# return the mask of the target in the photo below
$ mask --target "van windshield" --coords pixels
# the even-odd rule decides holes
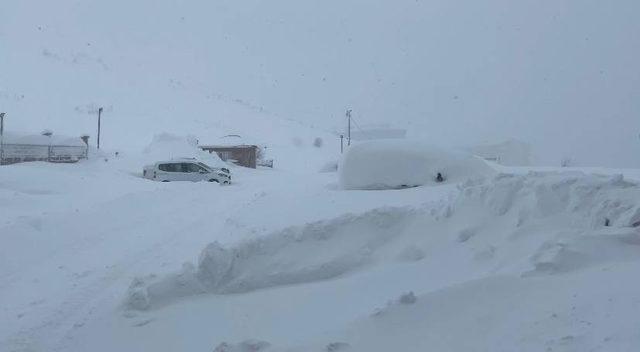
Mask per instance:
[[[201,162],[197,162],[198,165],[210,171],[214,171],[211,167]]]

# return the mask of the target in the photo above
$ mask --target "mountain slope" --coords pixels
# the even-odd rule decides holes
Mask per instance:
[[[152,0],[96,2],[25,0],[10,0],[0,3],[0,102],[9,115],[6,126],[16,130],[40,130],[47,127],[68,135],[95,131],[95,118],[85,113],[100,104],[109,108],[105,118],[105,143],[121,148],[140,145],[137,136],[146,141],[156,132],[171,130],[183,133],[237,121],[242,128],[251,130],[253,112],[239,106],[280,116],[330,130],[342,129],[344,110],[351,107],[358,122],[388,122],[410,128],[410,134],[441,144],[456,145],[515,138],[531,142],[540,163],[557,165],[563,157],[571,157],[581,165],[637,166],[639,93],[640,65],[637,61],[640,4],[632,0],[604,4],[596,0],[565,0],[542,5],[537,1],[527,0],[517,4],[504,0],[453,2],[441,0],[417,1],[309,1],[281,4],[260,2]]]

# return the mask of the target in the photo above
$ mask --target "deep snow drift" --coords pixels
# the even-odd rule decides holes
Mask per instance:
[[[371,191],[342,190],[336,183],[336,173],[299,173],[281,169],[233,169],[237,183],[229,187],[212,187],[205,183],[160,184],[136,177],[144,155],[124,155],[63,166],[39,163],[3,167],[0,188],[0,228],[3,238],[0,260],[0,301],[9,302],[0,313],[0,350],[114,351],[243,350],[254,348],[270,351],[385,350],[423,351],[428,347],[451,351],[494,350],[514,351],[565,350],[635,351],[640,345],[640,337],[633,327],[640,323],[635,313],[640,289],[633,279],[639,269],[640,189],[636,182],[618,175],[602,176],[575,171],[529,172],[523,169],[501,167],[503,174],[478,178],[459,184],[448,182],[401,190]]]
[[[385,351],[390,350],[419,351],[430,348],[458,351],[478,350],[535,351],[549,347],[575,351],[596,348],[606,351],[631,351],[639,345],[640,335],[630,327],[639,320],[625,313],[625,305],[638,306],[632,296],[640,291],[638,285],[600,287],[602,282],[612,282],[640,269],[640,186],[620,176],[598,176],[579,173],[531,173],[523,175],[502,175],[462,183],[454,197],[418,207],[384,208],[286,229],[230,246],[210,244],[202,251],[197,266],[186,264],[181,272],[170,276],[141,278],[134,280],[125,299],[125,307],[131,309],[158,309],[169,303],[176,304],[188,296],[207,293],[228,294],[253,291],[264,288],[324,281],[333,278],[357,282],[370,275],[387,277],[379,283],[390,283],[389,275],[406,278],[415,291],[400,295],[386,306],[370,307],[371,316],[360,316],[342,332],[332,333],[302,347],[261,343],[259,350],[278,351],[286,350],[323,351],[332,346],[358,351]],[[220,350],[238,351],[249,342],[221,345]],[[609,310],[591,311],[590,306],[606,306],[615,299]],[[613,323],[612,315],[620,315],[626,324]],[[571,308],[571,296],[580,296]]]
[[[291,227],[263,237],[242,243],[232,248],[225,248],[217,243],[209,244],[201,253],[197,268],[187,263],[181,272],[158,281],[153,277],[134,279],[126,302],[127,308],[138,309],[148,309],[174,300],[180,297],[208,292],[217,293],[240,293],[268,287],[318,281],[333,278],[373,263],[376,252],[395,237],[413,215],[412,209],[381,209],[371,211],[361,215],[345,215],[329,221],[314,222],[300,227]],[[403,255],[412,258],[418,254],[408,253]]]
[[[196,137],[191,135],[185,136],[180,136],[167,133],[163,133],[154,136],[149,145],[144,149],[143,154],[144,162],[149,163],[171,160],[181,158],[195,158],[211,166],[220,167],[225,165],[216,153],[209,153],[204,151],[198,147],[198,141]]]
[[[367,190],[411,187],[437,183],[438,173],[444,178],[440,182],[445,181],[451,183],[460,182],[471,177],[489,176],[495,172],[483,161],[476,157],[462,152],[448,151],[417,141],[393,140],[381,140],[360,143],[350,146],[343,157],[339,166],[339,176],[342,187],[346,189],[362,189]]]

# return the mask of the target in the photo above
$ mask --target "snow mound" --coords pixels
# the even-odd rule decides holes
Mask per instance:
[[[587,175],[579,172],[567,173],[554,173],[532,172],[526,175],[499,174],[492,182],[470,180],[461,186],[462,194],[461,201],[482,200],[494,215],[500,216],[510,213],[516,217],[518,227],[525,225],[528,220],[536,218],[554,218],[576,228],[598,228],[603,226],[620,227],[638,227],[640,219],[640,190],[637,183],[624,180],[622,175],[607,176]]]
[[[640,259],[640,232],[638,228],[640,216],[640,188],[637,184],[626,181],[620,176],[609,177],[588,175],[580,173],[531,173],[527,175],[500,175],[491,182],[483,183],[468,182],[460,187],[461,193],[454,207],[453,221],[458,225],[456,241],[472,250],[476,261],[483,261],[492,266],[491,270],[526,276],[556,274],[580,270],[605,263],[627,261]]]
[[[145,162],[151,163],[159,161],[169,160],[181,158],[194,158],[213,166],[219,166],[224,164],[217,154],[205,152],[198,147],[198,141],[196,137],[189,135],[185,136],[181,136],[168,133],[162,133],[154,136],[150,144],[144,150]]]
[[[439,173],[443,176],[445,182],[458,182],[470,178],[490,175],[494,172],[484,161],[476,157],[460,152],[445,151],[423,143],[408,141],[384,140],[380,141],[371,141],[351,146],[344,155],[339,168],[340,183],[344,189],[390,189],[435,184]]]
[[[129,309],[148,309],[158,307],[184,297],[204,293],[226,294],[247,292],[270,287],[314,282],[336,278],[355,271],[367,269],[382,263],[426,263],[437,266],[448,264],[457,271],[471,273],[459,280],[501,274],[525,277],[552,275],[582,270],[605,263],[616,263],[640,260],[640,187],[618,176],[610,177],[565,173],[532,173],[525,175],[499,175],[489,180],[472,180],[459,185],[457,195],[449,200],[426,204],[418,208],[383,208],[356,215],[345,215],[337,218],[289,228],[228,247],[213,242],[202,251],[197,266],[186,264],[181,272],[161,278],[151,277],[133,280],[125,304]],[[409,303],[417,301],[412,294],[401,300]]]
[[[183,297],[207,292],[212,293],[241,293],[269,287],[312,282],[334,278],[358,269],[376,261],[377,251],[400,231],[409,218],[415,216],[415,211],[405,208],[385,208],[368,212],[361,215],[345,215],[335,219],[311,223],[304,226],[287,228],[267,236],[240,243],[234,247],[226,248],[215,242],[208,245],[200,255],[197,268],[190,264],[185,264],[181,272],[159,279],[154,276],[136,278],[131,284],[125,304],[127,308],[141,310],[157,307]]]

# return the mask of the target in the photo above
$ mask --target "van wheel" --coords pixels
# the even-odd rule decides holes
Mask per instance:
[[[162,180],[164,181],[160,181],[163,182],[171,182],[167,180]]]
[[[209,182],[214,182],[218,183],[220,182],[216,179],[210,179]]]

